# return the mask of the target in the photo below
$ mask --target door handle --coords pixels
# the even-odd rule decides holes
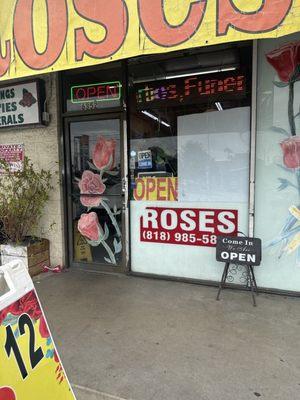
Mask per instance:
[[[124,178],[122,178],[122,192],[125,193],[127,192],[127,187],[128,189],[127,184],[127,180],[124,176]]]
[[[125,212],[127,210],[128,204],[127,200],[124,199],[122,203],[122,211]]]

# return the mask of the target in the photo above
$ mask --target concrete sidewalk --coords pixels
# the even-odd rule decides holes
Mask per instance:
[[[257,308],[253,308],[249,293],[225,290],[219,303],[215,301],[216,289],[194,285],[130,277],[119,275],[96,274],[73,271],[44,278],[36,285],[58,348],[68,375],[80,400],[236,400],[249,400],[257,398],[272,400],[300,400],[300,299],[260,294]]]

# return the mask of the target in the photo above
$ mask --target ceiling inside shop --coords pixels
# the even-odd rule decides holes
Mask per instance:
[[[220,70],[232,67],[238,69],[247,59],[251,60],[251,46],[247,43],[237,45],[215,46],[204,49],[199,49],[173,54],[168,54],[168,58],[165,56],[156,56],[147,58],[141,57],[129,61],[129,72],[131,84],[156,80],[161,80],[179,75],[181,73],[188,74],[192,74],[200,71],[209,73],[213,70]]]

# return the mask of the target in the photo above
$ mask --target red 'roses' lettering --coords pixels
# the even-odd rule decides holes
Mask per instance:
[[[274,2],[274,0],[263,0],[260,8],[253,12],[246,12],[238,9],[232,0],[218,0],[217,11],[218,20],[217,21],[217,36],[226,35],[229,28],[230,27],[243,32],[254,33],[267,32],[276,29],[277,26],[282,23],[292,6],[293,0],[279,1]]]
[[[122,45],[126,37],[128,26],[128,11],[124,0],[92,0],[73,0],[76,11],[80,16],[88,20],[102,25],[106,31],[105,37],[103,40],[96,42],[89,39],[83,27],[75,29],[76,53],[76,61],[81,61],[85,54],[94,58],[103,58],[108,57],[117,52]]]
[[[153,229],[176,230],[181,229],[184,231],[198,230],[199,232],[221,234],[232,234],[236,233],[237,227],[237,212],[233,210],[190,209],[176,208],[147,207],[145,212],[141,219],[142,229]]]
[[[34,0],[18,0],[16,5],[14,19],[14,35],[16,48],[22,60],[29,68],[37,70],[43,69],[52,66],[59,57],[64,47],[68,28],[68,16],[67,5],[65,0],[46,0],[48,25],[47,29],[47,42],[45,51],[41,53],[36,50],[33,29],[33,8]]]
[[[198,30],[202,22],[205,12],[207,0],[199,0],[190,4],[188,14],[183,23],[177,26],[174,26],[168,23],[165,16],[164,7],[164,0],[138,0],[140,22],[146,34],[150,40],[159,45],[166,47],[176,46],[190,39]]]
[[[6,52],[5,56],[2,55],[1,46],[1,40],[0,42],[0,76],[3,76],[7,71],[9,67],[11,58],[11,46],[10,41],[6,41]]]

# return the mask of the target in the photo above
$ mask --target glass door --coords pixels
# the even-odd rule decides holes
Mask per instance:
[[[92,117],[70,118],[66,120],[67,152],[67,180],[69,251],[70,264],[88,269],[121,271],[125,269],[126,260],[125,249],[125,229],[124,225],[126,206],[126,180],[124,174],[123,146],[122,123],[120,115],[106,117]]]

